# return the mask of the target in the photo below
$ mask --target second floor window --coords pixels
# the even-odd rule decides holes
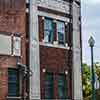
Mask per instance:
[[[65,23],[61,21],[57,21],[57,39],[59,44],[64,44],[65,40]]]
[[[44,23],[44,41],[48,43],[49,41],[49,43],[53,43],[53,33],[54,35],[53,26],[53,20],[51,19],[45,18]]]

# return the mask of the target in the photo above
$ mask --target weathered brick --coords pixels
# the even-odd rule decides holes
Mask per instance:
[[[19,58],[19,61],[24,64],[26,64],[26,39],[25,24],[25,0],[0,0],[0,31],[1,33],[5,33],[5,35],[9,35],[13,34],[15,35],[16,33],[20,33],[21,38],[22,36],[21,47],[21,53],[22,57]],[[7,72],[8,68],[16,68],[16,61],[17,61],[16,57],[9,56],[5,55],[0,55],[0,100],[6,100],[7,94],[8,94],[7,92],[8,88],[7,83],[8,85]]]
[[[71,78],[71,72],[70,70],[72,69],[72,61],[71,63],[72,59],[71,56],[73,56],[68,54],[70,54],[69,51],[70,50],[65,49],[50,47],[40,45],[40,67],[41,73],[40,78],[41,76],[40,80],[41,78],[41,97],[43,100],[44,96],[44,87],[45,89],[44,84],[44,76],[45,78],[43,71],[42,71],[44,67],[46,70],[46,71],[51,72],[55,73],[54,74],[54,84],[55,82],[54,87],[55,87],[54,90],[54,96],[56,100],[57,98],[57,90],[58,88],[57,83],[58,85],[57,78],[57,74],[61,73],[65,73],[66,70],[70,71],[68,75],[66,78],[66,80],[68,84],[68,91],[69,89],[68,94],[68,96],[71,97],[72,93],[71,88],[72,90],[71,83],[72,85]],[[70,63],[69,61],[70,59]]]

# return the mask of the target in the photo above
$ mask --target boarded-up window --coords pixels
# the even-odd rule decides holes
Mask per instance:
[[[4,6],[6,11],[11,9],[11,0],[4,0]]]
[[[16,10],[20,10],[24,8],[25,8],[25,0],[12,0],[12,8],[14,8]]]
[[[0,34],[0,54],[9,55],[11,55],[11,36],[3,35]]]
[[[3,9],[4,4],[4,0],[0,0],[0,11],[4,10]]]
[[[23,10],[24,9],[25,11],[25,0],[0,0],[0,13],[2,11],[3,13],[5,9],[5,11],[10,11]]]

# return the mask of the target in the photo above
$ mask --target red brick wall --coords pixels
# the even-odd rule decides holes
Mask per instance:
[[[54,98],[57,99],[57,94],[58,96],[57,91],[58,88],[57,83],[58,85],[57,80],[57,76],[60,72],[61,73],[65,74],[66,69],[67,70],[69,71],[70,67],[72,67],[71,62],[70,66],[68,66],[69,64],[68,65],[69,59],[68,60],[69,56],[69,51],[65,49],[57,48],[53,48],[44,46],[40,46],[40,67],[41,73],[40,78],[41,76],[41,97],[43,100],[44,96],[44,77],[45,73],[43,73],[43,68],[47,69],[46,70],[46,71],[55,73],[54,74],[54,84],[55,82],[54,87]],[[66,75],[66,80],[68,83],[68,96],[71,97],[71,88],[72,90],[71,83],[72,85],[71,80],[71,74],[70,71],[68,75]]]
[[[6,95],[7,95],[7,69],[5,68],[0,68],[0,100],[4,100]]]
[[[63,73],[64,74],[66,69],[67,71],[68,69],[69,74],[67,75],[66,76],[66,80],[68,83],[68,94],[67,94],[71,99],[72,95],[72,53],[71,49],[70,51],[66,49],[56,48],[44,46],[40,45],[40,72],[41,70],[40,74],[41,82],[40,81],[41,85],[41,98],[44,99],[44,87],[45,89],[44,84],[44,77],[45,73],[43,73],[43,70],[45,67],[46,71],[53,72],[54,76],[54,99],[57,99],[58,98],[58,94],[57,91],[58,87],[57,84],[58,84],[57,80],[57,76],[59,73]],[[72,46],[72,28],[71,24],[67,24],[69,25],[64,27],[67,29],[65,30],[66,36],[65,35],[66,39],[66,43],[67,42],[69,46]],[[42,16],[39,16],[39,41],[42,42],[43,42],[44,36],[44,21]],[[55,31],[55,41],[56,39],[56,29]]]
[[[17,33],[20,33],[20,36],[22,36],[22,50],[21,48],[22,54],[22,58],[20,58],[20,60],[24,65],[26,62],[26,54],[25,56],[26,49],[25,44],[26,44],[25,40],[26,41],[25,24],[25,0],[0,0],[0,32],[4,32],[5,34],[9,34],[9,35]],[[7,95],[7,71],[8,67],[14,67],[15,69],[16,65],[16,57],[6,56],[0,55],[0,72],[4,73],[2,74],[0,74],[0,100],[6,100],[4,99]]]
[[[44,38],[44,30],[43,32],[44,28],[44,19],[43,21],[42,16],[39,16],[38,19],[38,23],[39,27],[38,25],[39,29],[39,41],[41,41],[42,42]]]
[[[47,69],[49,66],[50,69],[57,72],[60,71],[60,72],[64,70],[65,68],[66,70],[67,64],[66,66],[67,62],[68,58],[67,60],[68,54],[67,56],[68,50],[59,48],[52,48],[44,46],[40,46],[40,64],[42,67],[46,67],[47,65]]]

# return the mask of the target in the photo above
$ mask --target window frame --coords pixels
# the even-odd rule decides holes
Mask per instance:
[[[66,35],[65,30],[65,22],[60,20],[57,20],[56,25],[57,37],[58,45],[64,45],[65,43],[65,33]],[[63,38],[63,40],[64,38],[63,43],[59,43],[59,37],[58,33],[59,35],[58,30],[57,23],[59,22],[64,24],[64,29]],[[62,33],[61,32],[61,34],[62,34]]]
[[[65,74],[62,74],[62,73],[58,74],[58,97],[59,99],[67,99],[67,97],[68,95],[67,94],[68,94],[67,87],[68,84],[67,84],[66,75]],[[64,81],[63,81],[64,82],[64,86],[63,87],[61,87],[61,85],[60,85],[60,88],[65,88],[63,90],[64,91],[64,95],[63,95],[64,97],[62,98],[59,95],[59,81],[61,81],[61,80],[59,80],[59,76],[63,76],[64,77]],[[65,96],[64,96],[65,95]]]
[[[45,90],[44,88],[45,91],[44,92],[46,95],[46,88],[45,84],[47,84],[45,82],[47,82],[46,77],[46,75],[52,75],[52,81],[48,80],[50,81],[48,82],[52,82],[52,87],[48,86],[50,87],[46,87],[50,89],[51,87],[52,91],[53,92],[49,91],[53,94],[49,94],[53,96],[49,98],[45,97],[45,94],[44,97],[46,99],[53,99],[54,97],[54,82],[53,73],[51,72],[46,72],[45,74],[45,78],[44,84]],[[49,84],[50,84],[51,83],[49,83]]]
[[[50,43],[53,44],[54,41],[54,35],[55,33],[54,33],[54,29],[53,30],[54,23],[52,18],[48,18],[48,17],[46,17],[44,18],[44,41],[45,43]],[[50,30],[45,28],[45,22],[46,20],[51,21],[52,26],[51,27],[52,27],[52,30]],[[45,40],[45,38],[47,34],[46,34],[46,31],[50,32],[51,31],[52,33],[48,33],[51,34],[51,38],[49,42],[49,38],[48,38],[48,41],[47,40]],[[48,36],[48,37],[50,37]]]

